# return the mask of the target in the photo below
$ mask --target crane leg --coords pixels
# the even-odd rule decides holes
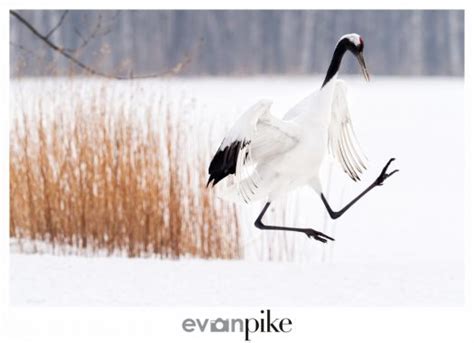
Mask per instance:
[[[371,190],[377,186],[381,186],[386,179],[400,170],[397,169],[389,173],[386,172],[389,166],[396,158],[391,158],[387,163],[380,174],[373,183],[360,194],[340,210],[338,211],[334,211],[332,210],[323,193],[321,193],[321,197],[324,204],[329,214],[332,219],[337,219],[343,214],[353,205]]]
[[[270,202],[267,202],[261,212],[257,218],[255,222],[256,227],[262,230],[269,230],[288,231],[305,233],[309,238],[313,238],[324,243],[325,243],[329,240],[335,241],[332,237],[328,236],[321,232],[312,229],[288,227],[266,225],[262,223],[262,219],[270,205]]]

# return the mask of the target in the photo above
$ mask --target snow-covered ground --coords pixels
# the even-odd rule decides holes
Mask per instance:
[[[369,159],[369,170],[365,173],[361,183],[355,184],[335,164],[331,166],[329,201],[336,209],[348,201],[374,179],[389,158],[396,157],[395,167],[401,170],[339,219],[326,225],[325,211],[319,198],[306,188],[290,195],[287,218],[296,225],[325,230],[337,240],[324,246],[301,235],[289,235],[286,250],[296,263],[256,262],[265,252],[272,234],[254,229],[252,224],[262,205],[242,206],[242,214],[249,219],[244,244],[247,260],[234,262],[185,260],[178,262],[157,260],[130,260],[119,258],[28,256],[11,254],[11,304],[50,305],[257,305],[265,303],[281,305],[462,305],[464,289],[464,84],[462,79],[426,78],[375,78],[369,83],[362,82],[361,77],[346,78],[349,84],[352,115],[355,129],[362,147]],[[195,98],[198,110],[193,117],[200,126],[215,120],[221,127],[229,126],[242,111],[262,97],[274,100],[273,111],[278,117],[307,94],[320,87],[321,77],[302,78],[264,77],[245,79],[196,79],[159,82],[145,81],[139,85],[145,92],[144,101],[153,95],[166,92]],[[215,129],[211,138],[216,148],[224,132]],[[283,249],[282,245],[276,244],[271,249]]]
[[[390,260],[354,260],[335,263],[288,263],[237,261],[208,261],[196,260],[168,261],[152,259],[136,259],[97,257],[91,258],[83,257],[11,254],[11,280],[10,297],[12,305],[51,306],[212,306],[220,305],[237,306],[394,306],[444,306],[463,305],[463,262],[440,259],[424,261]]]

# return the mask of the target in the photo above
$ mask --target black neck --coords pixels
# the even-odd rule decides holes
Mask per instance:
[[[334,76],[338,71],[343,57],[345,53],[347,50],[347,46],[344,41],[345,40],[341,40],[337,45],[333,54],[333,56],[331,62],[327,71],[326,76],[321,88],[323,88]]]

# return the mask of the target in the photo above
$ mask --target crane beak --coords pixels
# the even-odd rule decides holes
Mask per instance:
[[[357,53],[357,59],[361,67],[364,78],[368,81],[370,81],[370,76],[366,66],[364,58],[362,53],[361,51],[358,55]]]

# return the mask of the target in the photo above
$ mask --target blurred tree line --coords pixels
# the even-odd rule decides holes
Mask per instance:
[[[51,31],[50,40],[68,51],[81,61],[105,73],[127,73],[142,74],[153,73],[171,68],[185,56],[192,52],[191,61],[179,74],[186,75],[232,75],[325,73],[336,42],[342,34],[353,32],[361,34],[365,42],[365,56],[371,73],[382,75],[446,75],[459,76],[464,74],[464,12],[456,10],[449,11],[375,10],[287,10],[283,11],[267,10],[212,10],[82,11],[68,11],[66,17],[61,10],[30,10],[18,12],[46,36]],[[10,50],[11,76],[61,75],[72,72],[78,73],[82,72],[69,61],[48,47],[15,18],[10,16]],[[345,72],[358,72],[355,61],[348,58],[343,68]],[[199,49],[193,50],[202,39]],[[61,26],[53,30],[60,21]]]

